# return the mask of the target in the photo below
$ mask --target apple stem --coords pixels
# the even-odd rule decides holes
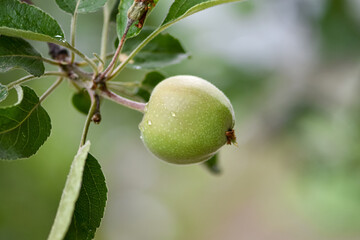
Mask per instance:
[[[104,90],[100,92],[101,97],[102,96],[117,103],[127,107],[138,111],[144,113],[145,111],[146,103],[139,102],[128,99],[118,95],[111,91],[107,89]]]

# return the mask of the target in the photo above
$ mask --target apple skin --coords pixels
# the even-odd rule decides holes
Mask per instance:
[[[217,88],[212,84],[205,80],[198,77],[186,75],[180,75],[168,78],[159,83],[154,89],[147,105],[145,111],[142,121],[139,125],[142,140],[148,149],[157,157],[167,162],[177,164],[190,164],[202,162],[211,158],[224,144],[228,142],[226,132],[233,130],[235,118],[233,108],[228,98]]]

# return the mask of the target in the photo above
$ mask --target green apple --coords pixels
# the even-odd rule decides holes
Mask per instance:
[[[235,142],[234,125],[234,113],[233,108],[228,98],[217,88],[212,84],[205,80],[198,77],[185,75],[181,75],[168,78],[164,80],[155,87],[147,104],[142,121],[139,126],[141,133],[141,137],[146,146],[154,155],[163,160],[170,163],[181,164],[189,164],[202,162],[211,158],[224,144],[228,143]]]

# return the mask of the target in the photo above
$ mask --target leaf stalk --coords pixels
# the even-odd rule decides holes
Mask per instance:
[[[81,139],[80,146],[81,148],[84,144],[85,146],[87,136],[92,118],[96,109],[97,105],[94,95],[95,94],[93,94],[89,92],[89,94],[91,97],[91,105],[86,119],[82,134]]]
[[[38,79],[43,77],[46,76],[57,76],[66,77],[66,74],[62,72],[58,72],[54,71],[55,72],[49,71],[51,72],[45,72],[42,76],[38,77],[32,75],[26,76],[8,84],[7,87],[9,90],[13,88],[16,85],[18,85],[34,79]]]
[[[75,40],[76,30],[77,14],[78,8],[80,4],[80,0],[78,0],[72,17],[71,22],[71,29],[70,38],[71,42],[70,42],[73,47],[75,47]],[[73,63],[75,59],[75,55],[73,51],[71,54],[71,63]]]
[[[127,34],[131,26],[134,22],[134,21],[128,18],[126,27],[123,35],[121,39],[114,55],[110,63],[104,71],[104,72],[101,73],[99,77],[100,80],[107,78],[109,72],[111,73],[112,70],[114,66],[115,66],[124,44],[125,43]]]
[[[40,103],[44,100],[59,86],[63,80],[63,77],[59,77],[57,81],[51,85],[49,89],[47,89],[47,90],[39,99],[39,103]]]
[[[103,26],[102,31],[101,44],[100,57],[103,63],[100,62],[99,69],[99,71],[102,71],[105,64],[106,58],[107,47],[108,35],[109,25],[110,11],[107,5],[109,4],[107,2],[105,6],[103,9]]]
[[[110,80],[116,77],[136,54],[144,47],[145,47],[147,43],[148,43],[166,28],[160,27],[155,30],[145,39],[131,52],[128,56],[113,72],[107,79],[108,80]]]

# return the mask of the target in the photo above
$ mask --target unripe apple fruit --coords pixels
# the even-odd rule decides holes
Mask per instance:
[[[181,164],[188,164],[201,162],[209,159],[226,143],[230,144],[235,141],[234,126],[234,113],[232,105],[226,96],[217,88],[209,82],[198,77],[185,75],[181,75],[165,79],[154,88],[149,101],[146,107],[142,121],[139,126],[143,141],[147,147],[154,155],[163,160],[170,163]]]

